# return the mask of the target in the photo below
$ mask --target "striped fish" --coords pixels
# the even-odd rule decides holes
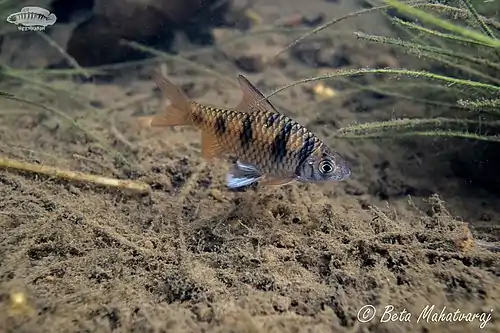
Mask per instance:
[[[264,185],[284,185],[295,181],[310,182],[343,181],[350,176],[351,172],[345,160],[337,153],[328,147],[314,134],[298,123],[277,111],[273,105],[265,99],[261,92],[242,75],[238,76],[239,86],[243,93],[242,100],[235,109],[227,109],[204,105],[190,100],[183,92],[157,71],[154,76],[154,80],[164,95],[169,98],[171,103],[164,111],[149,117],[141,117],[141,125],[163,127],[185,125],[194,126],[201,130],[201,153],[204,158],[210,159],[228,154],[236,156],[237,160],[227,175],[226,181],[228,188],[238,188],[258,182]]]
[[[7,22],[12,23],[17,25],[28,26],[44,26],[52,25],[56,22],[56,18],[55,14],[51,13],[47,10],[39,7],[30,6],[28,7],[23,7],[20,12],[15,13],[11,14],[7,17]]]

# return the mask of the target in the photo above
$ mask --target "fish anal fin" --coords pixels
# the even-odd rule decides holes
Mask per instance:
[[[259,183],[263,185],[280,186],[285,185],[293,182],[297,180],[297,178],[295,177],[266,177]]]
[[[207,159],[211,159],[219,156],[225,153],[225,149],[223,145],[221,145],[217,138],[217,137],[214,133],[204,130],[201,134],[201,153],[203,158]]]
[[[258,181],[262,178],[262,174],[259,171],[254,165],[246,163],[239,161],[237,161],[235,165],[233,165],[231,169],[228,173],[226,178],[226,182],[228,187],[233,189],[250,185]]]
[[[235,109],[240,112],[247,112],[257,111],[279,113],[275,108],[255,86],[243,75],[238,75],[238,82],[243,95],[242,94],[242,99]]]

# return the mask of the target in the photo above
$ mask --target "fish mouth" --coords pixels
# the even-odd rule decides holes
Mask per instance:
[[[336,174],[334,178],[337,181],[341,181],[345,180],[350,177],[352,173],[350,167],[345,163],[344,163],[338,167]]]

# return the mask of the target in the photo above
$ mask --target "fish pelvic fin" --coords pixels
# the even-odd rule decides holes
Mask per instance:
[[[139,118],[139,121],[142,126],[165,127],[185,125],[192,125],[191,110],[191,102],[181,89],[172,83],[162,74],[158,71],[155,71],[152,78],[164,96],[170,100],[170,105],[167,106],[164,111],[152,116]]]
[[[240,112],[247,112],[257,111],[279,113],[275,108],[255,86],[244,76],[240,74],[238,77],[238,82],[243,95],[241,101],[235,109]]]
[[[233,189],[242,187],[250,185],[260,180],[263,176],[262,174],[254,165],[242,162],[238,160],[235,165],[232,166],[226,177],[226,182],[228,187]]]

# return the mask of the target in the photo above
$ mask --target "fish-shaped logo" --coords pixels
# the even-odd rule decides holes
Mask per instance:
[[[51,13],[47,10],[39,7],[30,6],[28,7],[23,7],[20,12],[15,13],[11,14],[7,17],[7,22],[12,23],[17,25],[19,30],[44,30],[46,26],[53,25],[57,19],[55,14]]]
[[[171,103],[164,111],[153,116],[140,118],[142,125],[163,127],[183,125],[194,126],[201,130],[202,144],[202,157],[209,159],[227,154],[235,155],[238,159],[227,175],[226,181],[228,188],[238,188],[258,182],[264,185],[284,185],[295,181],[312,182],[343,181],[351,175],[351,171],[345,160],[336,152],[328,147],[318,137],[303,126],[277,111],[273,105],[242,75],[238,76],[239,85],[244,97],[235,109],[226,109],[203,105],[188,99],[184,92],[156,71],[154,79],[159,88]]]

